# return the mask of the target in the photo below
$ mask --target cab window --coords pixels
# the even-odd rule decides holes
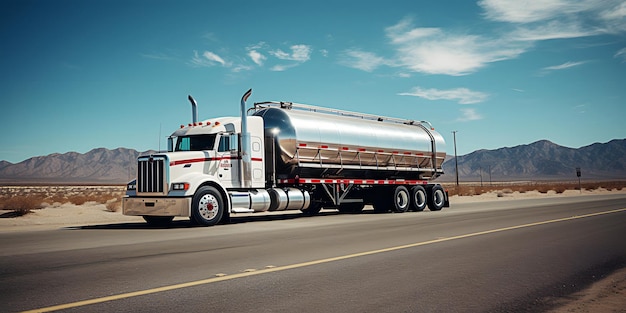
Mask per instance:
[[[202,135],[182,136],[177,138],[177,142],[176,144],[175,151],[197,151],[212,150],[214,147],[216,136],[215,134],[211,134],[207,135]]]
[[[220,139],[218,147],[218,152],[223,152],[230,151],[230,138],[228,135],[224,135],[220,137]]]

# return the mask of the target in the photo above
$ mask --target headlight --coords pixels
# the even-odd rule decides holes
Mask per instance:
[[[134,180],[130,182],[127,185],[127,191],[131,191],[136,190],[136,180]]]
[[[172,186],[172,190],[188,190],[189,188],[189,183],[173,183]]]

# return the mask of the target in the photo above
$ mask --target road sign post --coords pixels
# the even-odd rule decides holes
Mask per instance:
[[[582,193],[581,182],[581,168],[579,167],[576,168],[576,172],[578,179],[579,185],[579,189],[580,193]]]

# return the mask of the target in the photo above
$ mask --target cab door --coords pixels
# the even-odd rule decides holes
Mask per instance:
[[[216,154],[216,158],[218,162],[218,179],[227,187],[239,187],[239,171],[238,152],[236,149],[232,150],[230,140],[234,138],[225,133],[220,136]]]

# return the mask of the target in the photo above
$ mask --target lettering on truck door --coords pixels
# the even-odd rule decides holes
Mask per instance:
[[[238,167],[239,169],[238,160],[238,151],[236,150],[230,151],[230,137],[226,134],[222,134],[219,141],[216,157],[218,160],[218,176],[220,180],[225,186],[230,187],[239,187],[239,178]]]

